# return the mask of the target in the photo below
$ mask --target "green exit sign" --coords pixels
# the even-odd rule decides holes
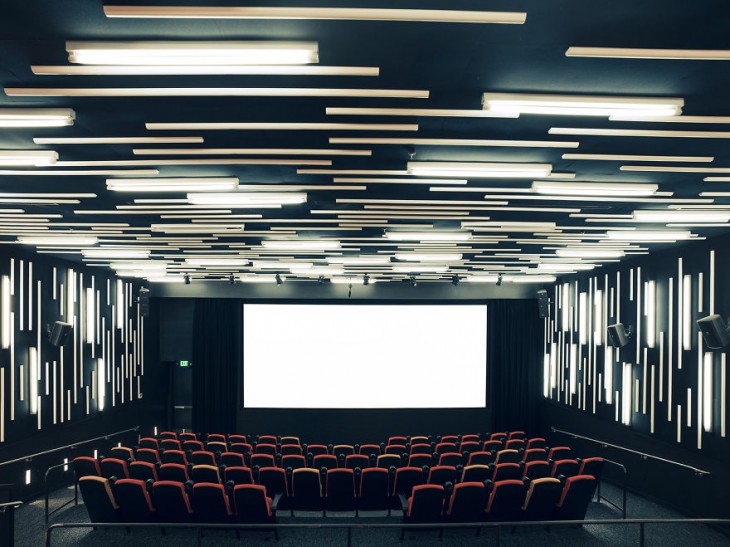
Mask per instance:
[[[179,366],[182,367],[186,367],[190,366],[190,361],[185,360],[181,360],[180,362],[179,360]]]

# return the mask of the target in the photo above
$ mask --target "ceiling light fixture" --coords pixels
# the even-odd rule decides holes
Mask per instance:
[[[579,148],[579,142],[552,141],[534,140],[510,140],[488,139],[453,139],[447,138],[441,139],[427,138],[346,138],[333,137],[328,140],[332,144],[365,144],[386,145],[391,144],[414,145],[445,146],[502,147],[548,148]]]
[[[264,240],[260,243],[265,249],[288,251],[322,251],[340,248],[340,242],[333,240]]]
[[[589,47],[579,47],[573,46],[568,48],[565,55],[571,57],[611,58],[632,59],[651,59],[674,60],[730,60],[730,50],[705,50],[683,49],[665,49],[631,48]]]
[[[597,154],[579,153],[566,153],[562,155],[562,159],[567,160],[582,160],[605,161],[630,161],[653,162],[677,162],[700,163],[710,163],[714,161],[714,157],[692,156],[666,156],[644,155]]]
[[[187,75],[252,75],[271,76],[275,75],[294,76],[379,76],[379,67],[339,66],[304,65],[211,65],[154,65],[86,65],[82,66],[60,65],[32,65],[31,70],[36,75],[71,75],[118,76],[138,76],[149,75],[154,76]]]
[[[659,185],[653,184],[611,183],[583,182],[557,182],[535,181],[532,184],[532,191],[541,194],[546,194],[572,196],[650,196],[656,194]]]
[[[219,191],[236,190],[240,181],[234,177],[223,177],[195,178],[192,177],[188,178],[157,178],[135,179],[106,179],[107,190],[123,192],[185,192],[208,191]]]
[[[725,223],[730,221],[730,212],[726,213],[709,210],[675,210],[671,211],[655,210],[635,210],[632,219],[635,222],[650,223],[671,223],[680,222],[703,223]]]
[[[394,231],[388,231],[384,234],[386,238],[391,240],[412,241],[460,241],[469,240],[472,236],[471,232],[438,232],[434,231],[418,232]]]
[[[58,158],[58,154],[54,151],[38,150],[0,150],[0,166],[47,166],[55,164]]]
[[[262,207],[270,206],[293,205],[306,203],[307,199],[307,193],[287,192],[283,193],[269,192],[231,192],[229,193],[188,193],[187,198],[189,203],[197,205],[220,205],[234,207],[240,205]]]
[[[435,253],[431,254],[415,253],[395,253],[395,259],[403,261],[430,262],[453,262],[461,260],[463,255],[462,254],[448,253]]]
[[[95,245],[98,241],[96,237],[84,236],[80,236],[72,234],[57,234],[38,237],[18,237],[17,242],[21,244],[40,246],[61,246],[70,247]]]
[[[622,258],[625,254],[623,250],[600,249],[581,248],[579,249],[560,249],[556,250],[556,255],[565,258],[576,258],[599,259],[605,259]]]
[[[483,93],[483,108],[488,111],[505,112],[516,112],[521,114],[565,115],[588,116],[608,116],[626,114],[645,116],[669,116],[681,114],[684,100],[680,98],[668,98],[574,95],[528,94],[494,93]]]
[[[628,230],[624,231],[608,231],[606,235],[607,239],[616,241],[647,242],[670,242],[689,239],[693,236],[690,231],[661,231],[639,230]]]
[[[408,162],[407,167],[408,173],[417,176],[433,176],[479,178],[521,178],[544,177],[550,175],[552,168],[551,164],[507,163],[465,162]]]
[[[19,108],[0,108],[0,128],[47,127],[60,127],[73,125],[75,117],[75,112],[71,109],[41,109]]]
[[[317,123],[297,122],[291,123],[269,122],[187,122],[158,123],[153,122],[145,124],[147,130],[230,130],[282,130],[288,131],[311,130],[335,130],[394,131],[418,131],[418,124],[384,124],[362,123]]]
[[[427,99],[430,93],[426,90],[379,89],[361,88],[285,88],[281,87],[267,88],[217,87],[197,87],[187,88],[173,87],[71,88],[17,88],[7,87],[3,90],[7,96],[66,97],[148,97],[152,96],[161,97],[365,97],[388,98],[416,98]]]
[[[730,132],[704,131],[659,130],[625,129],[580,128],[572,128],[554,127],[549,129],[549,134],[560,135],[608,136],[629,137],[645,137],[668,138],[712,138],[725,139],[730,138]]]

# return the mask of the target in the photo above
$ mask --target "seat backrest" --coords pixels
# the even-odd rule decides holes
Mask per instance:
[[[197,435],[196,433],[190,432],[183,432],[178,434],[178,438],[181,442],[192,441],[196,441],[198,440]]]
[[[455,466],[435,466],[430,468],[428,476],[427,484],[437,484],[443,486],[448,482],[455,483],[457,476],[457,471]]]
[[[79,478],[79,488],[91,522],[117,522],[119,518],[118,510],[119,506],[114,496],[108,479],[96,476],[87,475]]]
[[[571,454],[571,448],[566,446],[557,446],[551,448],[548,455],[548,458],[555,461],[563,459],[569,459]]]
[[[494,468],[494,472],[492,480],[494,482],[513,479],[517,480],[521,479],[523,475],[521,465],[514,463],[505,463],[501,464],[497,464]]]
[[[246,435],[234,434],[230,435],[229,434],[228,440],[230,444],[248,444],[248,439]]]
[[[325,454],[314,456],[313,461],[313,468],[318,470],[322,468],[330,469],[334,469],[338,467],[337,457],[333,455]]]
[[[518,430],[517,431],[513,431],[509,433],[508,438],[508,440],[520,439],[523,440],[527,437],[524,431]]]
[[[259,470],[259,474],[257,483],[265,487],[268,497],[273,498],[276,494],[281,494],[288,497],[289,491],[285,470],[277,467],[264,467]]]
[[[506,480],[495,482],[492,486],[492,490],[489,496],[486,508],[487,517],[491,520],[502,520],[513,521],[518,519],[521,515],[521,511],[525,500],[526,490],[525,484],[520,480]]]
[[[389,469],[391,467],[395,467],[397,468],[402,466],[402,461],[400,456],[393,454],[384,454],[377,457],[376,463],[377,467],[385,469]]]
[[[370,461],[368,456],[360,454],[356,454],[352,455],[345,456],[345,468],[353,470],[357,468],[364,469],[370,467]]]
[[[388,439],[388,445],[401,445],[405,446],[408,442],[406,437],[404,436],[390,436]]]
[[[440,439],[440,443],[458,444],[460,438],[456,435],[445,435],[447,436],[442,436]]]
[[[95,458],[84,456],[80,456],[73,459],[73,466],[76,478],[79,479],[85,476],[101,476],[101,469],[98,460]]]
[[[307,446],[307,454],[311,454],[315,457],[319,455],[328,455],[328,448],[326,445],[316,444],[311,444]]]
[[[118,459],[125,460],[134,459],[134,452],[132,448],[121,446],[112,447],[109,452],[110,457]]]
[[[143,461],[134,461],[129,466],[129,478],[144,481],[151,479],[154,481],[158,481],[157,471],[155,465],[151,463]]]
[[[139,442],[139,448],[146,448],[155,450],[159,450],[159,444],[157,439],[149,437],[141,438]]]
[[[381,454],[381,446],[374,444],[362,444],[359,449],[359,454],[364,455],[368,457],[372,455],[377,456]]]
[[[494,463],[495,458],[496,456],[494,452],[477,451],[469,454],[469,458],[466,465],[488,465]]]
[[[298,444],[290,444],[286,445],[281,445],[280,452],[283,456],[288,455],[302,455],[303,453],[302,447]]]
[[[168,431],[164,431],[159,433],[158,437],[162,440],[177,440],[178,438],[177,434],[176,432]]]
[[[245,467],[245,460],[243,455],[239,453],[231,452],[225,452],[221,454],[220,461],[221,465],[225,465],[227,467]]]
[[[291,436],[282,436],[281,439],[280,444],[283,446],[289,446],[294,445],[298,446],[301,444],[300,441],[299,437]]]
[[[385,454],[391,454],[395,455],[402,456],[402,454],[407,453],[407,448],[405,445],[395,444],[390,444],[385,447]]]
[[[562,460],[554,461],[552,467],[550,477],[557,477],[561,475],[567,477],[571,477],[579,474],[580,463],[576,460],[570,459],[564,459]]]
[[[235,485],[248,484],[253,484],[253,476],[250,468],[243,466],[226,466],[224,470],[224,478],[225,482],[232,481]]]
[[[346,456],[355,454],[354,446],[350,445],[335,445],[333,448],[333,453],[337,458],[341,455]]]
[[[277,446],[274,444],[260,443],[255,446],[255,454],[266,454],[274,456],[277,454]]]
[[[216,434],[212,433],[207,435],[206,442],[207,443],[215,442],[226,443],[226,436],[223,434]]]
[[[130,478],[126,461],[115,458],[105,458],[101,460],[100,464],[102,476],[106,478],[116,477],[117,479]]]
[[[216,453],[220,453],[228,451],[228,446],[225,442],[215,441],[210,441],[206,444],[206,448],[209,452]]]
[[[250,459],[250,466],[253,467],[257,466],[260,467],[274,467],[276,464],[274,456],[270,454],[253,454]]]
[[[434,451],[438,454],[449,453],[457,452],[457,447],[456,443],[441,442],[441,443],[436,444]]]
[[[232,443],[229,449],[231,453],[232,452],[237,453],[244,455],[253,453],[253,448],[250,444],[246,443],[240,443]]]
[[[214,453],[209,451],[204,451],[196,451],[191,453],[190,460],[193,465],[208,465],[212,466],[216,465],[216,462]]]
[[[234,486],[233,497],[237,522],[250,523],[265,523],[271,521],[273,517],[270,498],[267,498],[267,491],[265,487],[261,485],[247,484],[243,484]]]
[[[127,479],[121,479],[116,481],[113,488],[116,500],[119,505],[119,510],[122,520],[129,522],[150,522],[155,511],[149,495],[147,491],[145,480]]]
[[[527,462],[536,461],[547,461],[548,457],[547,451],[542,448],[533,448],[529,449],[526,449],[523,455],[523,461]]]
[[[152,488],[152,499],[157,515],[159,522],[190,522],[193,513],[191,505],[183,483],[174,481],[162,481],[154,482]]]
[[[176,463],[182,465],[187,465],[187,457],[185,452],[181,450],[174,450],[164,450],[161,455],[162,463]]]
[[[204,451],[204,446],[202,442],[197,440],[187,440],[182,442],[182,449],[185,451]]]
[[[421,443],[419,444],[412,444],[410,450],[410,455],[419,454],[426,454],[431,455],[433,454],[433,450],[430,444]]]
[[[551,465],[546,461],[531,461],[526,463],[523,471],[523,475],[527,477],[531,480],[539,479],[541,478],[550,477]]]
[[[547,520],[552,517],[553,513],[562,493],[563,487],[560,481],[554,478],[541,478],[530,481],[523,508],[524,517],[529,520]]]
[[[159,444],[160,444],[160,448],[164,451],[171,450],[182,450],[182,444],[176,439],[168,438],[166,439],[162,439]]]
[[[507,449],[521,450],[525,448],[526,445],[525,440],[521,439],[511,439],[506,442],[505,447]]]
[[[451,453],[444,453],[440,455],[438,463],[439,466],[453,466],[462,465],[463,461],[463,457],[461,453],[457,452]]]
[[[593,457],[591,458],[587,458],[581,461],[580,467],[578,473],[580,475],[589,475],[594,477],[598,480],[600,479],[604,463],[604,459],[599,457]]]
[[[475,442],[479,443],[480,439],[479,435],[475,434],[465,434],[467,435],[462,435],[461,440],[462,444],[464,443],[471,442]]]
[[[320,477],[320,472],[314,469],[304,468],[293,470],[292,477],[292,505],[294,509],[311,510],[320,510],[322,505],[322,487]]]
[[[510,449],[504,449],[497,452],[495,462],[496,464],[507,463],[518,463],[521,459],[520,454],[518,450]]]
[[[224,523],[229,521],[233,514],[223,485],[216,483],[197,483],[193,486],[192,495],[192,506],[195,514],[198,519],[204,522],[213,522]]]
[[[433,462],[432,455],[428,454],[411,454],[408,459],[408,467],[416,467],[431,466]]]
[[[207,483],[220,484],[220,473],[218,467],[210,465],[194,465],[191,472],[192,476],[192,480],[196,483]]]
[[[463,482],[455,485],[448,505],[447,514],[454,520],[469,522],[475,522],[479,520],[485,508],[486,502],[486,490],[483,482]]]
[[[278,440],[276,436],[270,435],[262,435],[258,437],[257,444],[271,444],[275,445],[278,444]]]
[[[394,494],[396,495],[401,494],[410,497],[414,486],[421,485],[426,482],[422,468],[414,467],[402,467],[396,470],[394,485]]]
[[[497,452],[503,449],[503,444],[501,440],[488,440],[483,443],[482,447],[482,451],[488,452],[493,451]]]
[[[408,506],[405,514],[409,521],[414,522],[436,522],[440,519],[443,509],[445,491],[443,486],[439,485],[418,485],[413,488],[411,497],[408,500]]]
[[[597,482],[594,477],[587,475],[579,475],[567,478],[559,501],[557,507],[557,514],[559,519],[564,520],[584,520],[588,505],[593,497]]]
[[[428,436],[412,436],[411,435],[410,440],[411,445],[416,444],[429,444],[430,446],[430,440]]]
[[[468,453],[470,454],[481,450],[481,446],[479,442],[473,441],[469,441],[467,442],[462,442],[459,447],[459,452],[464,453]]]
[[[496,440],[501,441],[503,442],[507,440],[507,434],[503,432],[495,432],[490,435],[490,440]]]
[[[488,465],[471,465],[464,467],[460,481],[461,482],[483,482],[491,479],[493,472]]]
[[[136,452],[136,460],[150,463],[154,464],[159,463],[159,454],[156,449],[146,448],[139,448]]]
[[[172,464],[163,464],[159,467],[158,474],[158,478],[162,481],[180,482],[183,483],[189,480],[187,466],[180,464],[170,463]]]
[[[306,467],[306,460],[304,456],[300,455],[287,455],[282,457],[282,467],[285,469],[289,468],[296,469]]]
[[[355,477],[353,469],[330,469],[326,475],[326,490],[325,495],[328,509],[336,511],[350,511],[355,509]]]
[[[387,498],[389,494],[388,490],[389,486],[389,473],[386,469],[378,468],[369,468],[363,470],[360,476],[360,485],[358,494],[360,498],[365,498],[380,499]]]
[[[526,449],[538,448],[545,448],[546,446],[546,439],[544,438],[539,437],[535,437],[530,439],[527,441]]]

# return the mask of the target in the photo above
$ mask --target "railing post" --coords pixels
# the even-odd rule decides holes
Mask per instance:
[[[501,525],[498,524],[496,528],[497,528],[496,541],[496,546],[499,547],[500,547],[501,543]]]
[[[347,526],[347,546],[350,547],[351,547],[352,543],[352,536],[351,531],[352,533],[352,527]]]
[[[645,543],[645,525],[644,521],[639,523],[640,528],[639,547],[644,547]]]
[[[46,530],[45,539],[45,543],[46,547],[50,547],[51,545],[51,534],[54,529],[53,527],[48,527]]]

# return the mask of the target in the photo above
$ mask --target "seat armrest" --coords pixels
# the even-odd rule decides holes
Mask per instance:
[[[398,500],[399,500],[400,508],[403,512],[407,511],[408,507],[408,501],[405,495],[406,494],[397,494]]]
[[[283,494],[279,493],[274,496],[271,507],[272,513],[276,513],[278,505],[283,496]]]

